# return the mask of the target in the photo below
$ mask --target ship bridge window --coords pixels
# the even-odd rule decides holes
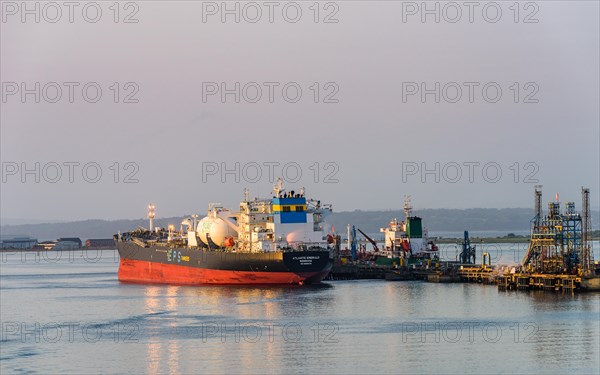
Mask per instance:
[[[289,206],[283,206],[282,211],[285,212],[291,212],[291,207]]]
[[[296,212],[302,212],[304,211],[304,207],[302,206],[296,206],[295,209]]]

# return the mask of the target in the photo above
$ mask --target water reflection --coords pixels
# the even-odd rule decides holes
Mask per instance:
[[[144,292],[145,297],[144,304],[147,314],[154,314],[157,310],[159,306],[159,301],[158,297],[161,292],[162,288],[159,286],[146,286]]]
[[[168,340],[168,359],[167,363],[168,367],[168,374],[180,374],[181,372],[179,366],[180,361],[179,350],[179,344],[178,340]]]
[[[147,373],[152,375],[160,373],[160,362],[161,344],[158,342],[147,342]]]
[[[571,373],[599,373],[600,330],[599,323],[600,303],[598,294],[564,294],[537,292],[500,292],[493,286],[469,284],[438,284],[419,282],[337,281],[321,287],[254,287],[135,285],[117,283],[115,264],[99,264],[53,264],[42,271],[31,272],[30,265],[12,264],[9,277],[2,276],[2,322],[23,321],[31,327],[33,321],[78,321],[106,327],[106,339],[93,344],[82,342],[80,333],[74,345],[65,331],[62,340],[51,344],[43,340],[36,342],[30,334],[24,344],[18,334],[2,344],[4,356],[0,364],[1,373],[29,372],[52,367],[58,372],[79,373],[84,366],[108,373],[312,373],[504,373]],[[457,330],[442,333],[438,343],[430,333],[423,340],[417,333],[404,341],[402,324],[461,324],[465,322],[493,323],[503,331],[499,342],[486,341],[479,328],[471,343],[464,327],[459,341],[445,341],[445,336],[454,337]],[[137,344],[115,343],[110,332],[123,324],[138,324]],[[332,341],[325,340],[331,332],[322,330],[315,340],[313,327],[330,322],[338,325]],[[302,328],[300,340],[284,336],[282,329],[288,323]],[[219,330],[207,335],[207,328],[220,328],[223,322],[231,329],[237,323],[241,328],[222,335]],[[260,338],[255,339],[255,326],[265,327]],[[275,332],[269,337],[265,324],[274,326]],[[537,333],[530,336],[531,331],[528,324],[538,327]],[[27,306],[30,318],[23,317],[23,306]],[[521,329],[515,341],[515,326]]]
[[[332,298],[329,294],[334,288],[329,285],[310,287],[246,287],[212,286],[195,287],[159,286],[144,286],[144,308],[145,312],[144,327],[148,373],[179,373],[197,370],[189,367],[190,361],[202,363],[213,371],[226,373],[233,362],[244,369],[260,369],[268,365],[277,368],[285,368],[287,360],[297,357],[298,353],[284,355],[291,348],[283,332],[286,324],[304,319],[307,309],[331,309]],[[311,337],[311,324],[299,324],[304,340]],[[180,350],[185,347],[185,356]]]
[[[530,304],[534,313],[536,326],[539,330],[535,336],[531,336],[535,349],[532,354],[532,359],[549,366],[558,365],[571,361],[576,361],[582,364],[590,364],[592,359],[597,359],[598,351],[594,347],[598,338],[598,333],[600,325],[600,320],[590,320],[585,318],[598,309],[599,299],[597,294],[590,293],[584,294],[555,293],[540,291],[528,293]],[[600,318],[596,312],[596,316]]]

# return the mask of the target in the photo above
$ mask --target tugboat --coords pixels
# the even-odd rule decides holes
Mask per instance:
[[[327,276],[333,265],[331,242],[327,240],[325,218],[331,211],[331,205],[305,197],[304,188],[297,193],[293,191],[285,192],[281,178],[273,189],[272,198],[250,200],[247,189],[237,212],[233,212],[217,204],[209,205],[208,215],[200,220],[194,215],[182,221],[179,232],[175,231],[174,225],[169,225],[168,229],[153,227],[154,206],[150,204],[148,216],[150,223],[149,230],[142,228],[113,236],[120,255],[118,278],[121,282],[142,283],[156,283],[186,285],[219,284],[294,284],[298,285],[318,283]]]

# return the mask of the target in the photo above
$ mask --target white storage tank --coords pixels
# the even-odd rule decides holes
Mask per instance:
[[[237,232],[230,225],[225,222],[226,219],[219,218],[213,218],[207,216],[198,223],[197,229],[199,238],[205,245],[209,245],[208,239],[212,241],[211,245],[215,245],[220,247],[224,246],[225,240],[231,237],[237,238]],[[235,221],[232,219],[227,219],[231,221],[231,223],[235,225]]]

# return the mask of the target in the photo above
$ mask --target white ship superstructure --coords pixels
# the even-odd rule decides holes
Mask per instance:
[[[417,257],[428,258],[433,254],[437,254],[437,247],[428,241],[427,232],[423,227],[421,218],[412,214],[413,207],[410,202],[410,196],[406,196],[404,204],[405,220],[400,222],[395,218],[391,220],[387,228],[381,228],[380,232],[384,233],[385,243],[385,249],[389,252],[391,257],[399,256],[403,258],[407,258],[412,256]]]
[[[200,239],[196,244],[189,240],[190,235],[188,230],[188,246],[195,246],[224,248],[239,252],[271,252],[283,250],[305,250],[313,248],[327,248],[326,234],[328,227],[324,220],[331,211],[331,206],[305,197],[304,187],[298,192],[285,190],[281,178],[273,190],[273,197],[268,199],[255,198],[250,201],[247,189],[237,212],[230,211],[217,204],[210,204],[208,215],[197,223],[196,230],[191,236]],[[184,223],[193,229],[192,219],[185,219]]]

